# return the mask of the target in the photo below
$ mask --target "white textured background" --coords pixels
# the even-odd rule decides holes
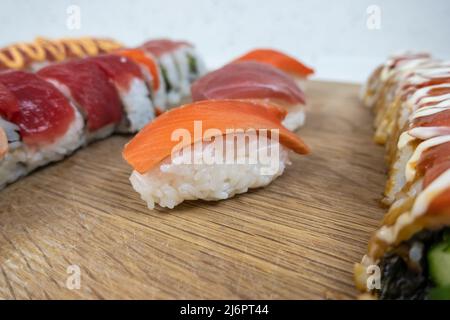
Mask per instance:
[[[147,39],[157,37],[168,37],[188,40],[195,43],[211,68],[217,67],[249,49],[259,46],[269,46],[281,49],[305,61],[317,70],[316,78],[352,81],[363,81],[369,72],[391,52],[404,49],[427,50],[440,57],[450,59],[450,0],[346,0],[342,1],[306,0],[124,0],[0,0],[0,44],[5,45],[12,42],[32,40],[37,35],[52,37],[87,35],[110,36],[130,45],[138,44]],[[369,5],[378,5],[381,10],[381,30],[369,30],[366,25],[368,15],[366,11]],[[65,10],[73,4],[81,8],[81,29],[71,31],[66,25],[68,15]]]

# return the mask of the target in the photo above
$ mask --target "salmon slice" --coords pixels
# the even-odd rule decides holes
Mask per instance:
[[[185,147],[203,139],[194,136],[194,121],[202,121],[202,134],[209,129],[218,129],[225,134],[227,129],[235,129],[246,130],[250,129],[261,130],[279,129],[280,143],[297,153],[302,154],[309,154],[309,148],[299,137],[282,126],[281,122],[285,115],[285,111],[276,106],[259,102],[235,100],[212,100],[210,101],[202,101],[182,106],[164,113],[140,131],[124,148],[123,156],[130,165],[141,174],[147,172],[171,154],[175,147]],[[173,132],[178,129],[187,129],[191,136],[191,141],[181,146],[178,141],[172,141],[171,137]]]
[[[4,155],[5,155],[8,150],[8,140],[5,132],[1,126],[0,129],[0,159],[2,159]]]
[[[119,51],[115,52],[115,54],[126,57],[132,60],[137,63],[144,65],[147,69],[151,75],[153,79],[153,90],[157,91],[160,86],[160,82],[158,70],[158,66],[156,61],[147,55],[145,53],[143,50],[135,49],[124,49]]]
[[[314,70],[294,58],[279,51],[271,49],[254,49],[233,61],[233,62],[250,61],[256,61],[262,63],[266,63],[271,65],[290,74],[300,77],[305,78],[314,73]]]

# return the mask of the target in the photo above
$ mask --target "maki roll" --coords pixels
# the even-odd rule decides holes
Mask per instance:
[[[362,101],[366,107],[380,109],[384,106],[384,99],[388,96],[386,94],[390,87],[393,87],[400,77],[402,72],[405,71],[412,70],[421,64],[430,62],[431,56],[427,53],[404,52],[392,55],[386,62],[375,69],[362,89]]]
[[[296,59],[282,52],[272,49],[265,49],[261,48],[252,50],[238,58],[232,62],[253,61],[268,64],[279,69],[293,77],[299,86],[304,89],[306,84],[306,79],[314,73],[314,70]]]
[[[130,179],[134,188],[152,210],[157,203],[162,207],[172,208],[185,200],[219,200],[229,198],[236,194],[246,192],[250,188],[266,186],[283,172],[288,161],[288,150],[303,154],[309,153],[309,149],[300,138],[280,125],[286,111],[275,106],[258,102],[231,100],[213,100],[192,103],[166,112],[139,132],[125,147],[123,153],[124,158],[134,169]]]
[[[384,203],[392,204],[396,195],[406,183],[404,176],[404,168],[418,142],[408,134],[416,121],[411,117],[416,117],[427,110],[421,107],[432,105],[434,100],[438,101],[446,94],[441,94],[450,79],[449,74],[448,62],[435,60],[430,57],[425,59],[426,54],[410,54],[402,58],[398,57],[392,62],[387,63],[389,72],[387,78],[378,90],[382,92],[373,107],[375,114],[375,142],[386,145],[386,159],[390,168],[388,181],[386,185]],[[417,135],[417,130],[421,131],[425,129],[415,129],[410,131]],[[370,95],[369,91],[366,96]],[[439,86],[439,89],[434,86]]]
[[[0,189],[4,187],[7,184],[16,180],[26,174],[26,156],[23,145],[21,141],[20,130],[19,126],[5,119],[11,119],[19,114],[19,106],[16,98],[0,81]]]
[[[116,89],[102,69],[93,62],[88,60],[77,60],[64,63],[51,65],[40,70],[38,75],[52,83],[56,87],[76,106],[83,116],[86,122],[85,129],[86,142],[88,142],[106,137],[112,134],[122,121],[123,115],[121,102]]]
[[[201,61],[192,46],[184,42],[158,41],[148,44],[151,50],[139,49],[120,49],[121,45],[110,40],[89,38],[52,40],[38,38],[33,44],[17,44],[0,51],[0,189],[36,168],[61,159],[78,148],[92,141],[106,137],[116,132],[124,133],[137,132],[156,117],[167,109],[168,101],[166,87],[165,77],[160,68],[162,59],[172,59],[176,77],[177,88],[181,88],[183,82],[183,95],[191,82],[204,72]],[[8,69],[30,69],[38,70],[36,74],[20,71],[13,71]],[[154,57],[155,51],[161,60]],[[181,100],[181,89],[177,91]]]
[[[111,82],[115,87],[123,104],[125,116],[118,128],[118,132],[136,132],[145,126],[149,122],[155,118],[155,109],[152,101],[151,90],[147,85],[143,71],[137,64],[127,57],[113,54],[108,54],[86,59],[94,63],[104,71]]]
[[[436,60],[425,54],[410,54],[392,57],[384,66],[378,68],[369,79],[363,98],[364,103],[373,108],[376,114],[376,130],[377,142],[386,143],[387,151],[387,162],[390,167],[384,202],[390,206],[384,218],[382,227],[376,231],[370,241],[367,255],[355,267],[355,278],[357,287],[365,293],[363,297],[386,299],[450,299],[450,113],[450,70],[448,62]]]
[[[292,79],[283,72],[269,65],[250,61],[246,62],[234,63],[225,66],[202,77],[193,84],[191,88],[193,102],[194,101],[220,99],[242,99],[259,100],[276,104],[287,110],[287,116],[283,120],[282,124],[290,130],[295,130],[302,126],[305,120],[305,96]]]
[[[0,162],[0,187],[4,187],[8,183],[12,182],[36,168],[51,162],[59,160],[71,153],[83,143],[83,129],[84,125],[82,117],[75,107],[53,85],[36,75],[20,71],[9,71],[0,73],[0,113],[1,119],[0,124],[7,137],[8,147]]]
[[[174,41],[166,39],[150,40],[144,44],[139,48],[152,55],[156,58],[161,69],[167,95],[167,102],[169,107],[178,105],[190,97],[190,84],[205,73],[206,69],[203,61],[191,44],[183,41]]]
[[[130,59],[142,67],[143,71],[148,87],[151,88],[152,94],[153,102],[155,109],[157,115],[165,111],[167,107],[167,100],[165,88],[165,83],[162,79],[161,71],[155,58],[151,55],[142,50],[138,49],[123,49],[116,52],[116,54],[126,57]]]
[[[419,162],[420,167],[429,165],[428,169],[419,174],[415,180],[416,191],[414,195],[406,195],[400,198],[393,204],[383,221],[383,225],[374,235],[370,241],[367,255],[363,258],[361,263],[355,266],[355,280],[359,289],[381,299],[422,299],[431,298],[439,292],[446,292],[445,299],[450,299],[450,163],[442,159],[450,156],[448,143],[423,154],[423,160]],[[379,286],[372,286],[371,276],[375,266],[379,268]],[[438,155],[440,159],[430,163],[429,158]]]

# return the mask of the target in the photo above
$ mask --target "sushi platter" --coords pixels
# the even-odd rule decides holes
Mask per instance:
[[[149,210],[128,182],[129,168],[121,155],[122,146],[131,139],[127,136],[115,136],[95,143],[63,161],[42,169],[4,189],[0,195],[1,253],[0,297],[5,298],[88,298],[218,298],[352,299],[357,295],[353,280],[353,265],[365,252],[370,234],[376,229],[384,212],[378,203],[386,180],[382,148],[373,143],[372,116],[369,110],[361,107],[358,97],[360,86],[312,81],[307,85],[310,104],[308,124],[298,131],[314,152],[309,157],[295,156],[284,174],[269,186],[220,202],[186,201],[173,210],[160,208]],[[81,289],[69,290],[66,285],[72,264],[80,267]]]
[[[50,40],[38,37],[34,42],[13,44],[0,50],[0,298],[212,299],[450,299],[450,63],[425,53],[406,52],[392,55],[371,74],[365,86],[308,80],[315,70],[295,58],[276,49],[256,48],[215,70],[208,70],[200,52],[190,42],[166,39],[152,39],[132,48],[110,39],[88,38]]]

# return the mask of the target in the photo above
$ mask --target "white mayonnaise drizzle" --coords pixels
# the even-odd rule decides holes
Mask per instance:
[[[399,61],[396,66],[392,69],[393,62],[394,64],[395,59],[392,59],[387,62],[385,67],[382,71],[380,77],[382,81],[385,81],[394,74],[396,73],[400,74],[405,72],[408,71],[416,69],[418,66],[429,61],[431,59],[429,58],[425,58],[422,57],[418,58],[412,58]]]
[[[421,156],[424,151],[430,148],[450,141],[450,135],[443,135],[445,136],[440,136],[429,139],[424,141],[418,145],[410,159],[408,160],[405,171],[406,182],[410,182],[415,178],[416,174],[416,169],[417,163]]]
[[[411,136],[419,139],[424,140],[439,136],[446,135],[450,135],[450,127],[417,127],[409,130],[408,133]]]
[[[449,109],[450,109],[450,96],[449,99],[441,101],[435,105],[427,106],[428,107],[423,107],[415,111],[412,116],[412,120],[419,118],[428,116],[441,112],[445,111]]]
[[[415,139],[416,138],[411,135],[410,135],[409,131],[404,131],[400,136],[398,141],[397,146],[398,149],[402,149],[411,141]]]
[[[378,230],[377,235],[378,238],[388,244],[394,243],[403,227],[412,223],[419,217],[425,214],[430,204],[437,196],[450,187],[450,169],[442,174],[418,195],[414,203],[412,210],[404,213],[399,216],[394,225],[388,226],[384,226]]]
[[[444,83],[442,84],[432,85],[417,89],[408,99],[408,103],[415,104],[413,105],[423,104],[436,101],[434,96],[429,96],[430,91],[434,89],[450,88],[450,83]]]

